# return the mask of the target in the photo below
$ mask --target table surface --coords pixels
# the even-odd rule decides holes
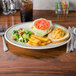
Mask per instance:
[[[3,50],[3,46],[1,36],[0,39],[0,76],[26,76],[24,75],[29,76],[76,76],[76,51],[70,53],[66,53],[66,45],[53,49],[45,50],[32,50],[20,48],[13,45],[7,42],[7,43],[9,50],[8,52],[4,52]],[[51,11],[47,10],[49,11],[43,10],[44,11],[34,10],[34,16],[33,18],[34,20],[38,18],[45,18],[53,21],[53,23],[56,23],[61,25],[65,27],[74,26],[76,27],[76,12],[69,12],[69,14],[65,16],[66,15],[56,15],[54,11]],[[16,14],[12,14],[7,16],[5,16],[1,14],[0,15],[0,25],[3,25],[5,27],[6,24],[8,24],[8,28],[14,25],[14,24],[21,23],[20,21],[20,17],[19,10]]]

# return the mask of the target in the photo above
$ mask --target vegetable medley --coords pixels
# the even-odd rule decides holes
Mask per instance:
[[[12,33],[12,37],[10,37],[14,40],[19,41],[23,43],[27,43],[29,38],[31,37],[31,32],[27,30],[25,30],[21,28],[18,30],[14,30]]]

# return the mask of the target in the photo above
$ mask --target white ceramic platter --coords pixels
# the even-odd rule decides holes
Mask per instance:
[[[47,49],[54,48],[64,45],[70,41],[71,37],[66,41],[59,43],[53,44],[55,43],[51,43],[45,46],[32,46],[26,43],[23,43],[15,41],[11,39],[12,31],[14,30],[18,30],[19,28],[28,29],[30,32],[31,30],[32,22],[27,22],[25,23],[17,24],[7,29],[7,31],[5,33],[5,39],[10,43],[14,45],[22,48],[33,49]],[[66,29],[66,28],[57,24],[54,24],[55,27],[61,27]]]

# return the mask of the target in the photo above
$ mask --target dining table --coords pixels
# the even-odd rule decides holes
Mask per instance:
[[[72,51],[74,52],[66,53],[67,44],[66,46],[66,44],[62,46],[54,48],[48,49],[43,49],[45,50],[39,49],[40,50],[32,49],[27,49],[18,47],[13,45],[6,41],[6,43],[9,49],[7,52],[4,52],[3,47],[2,37],[0,35],[0,76],[76,76],[76,50]],[[76,12],[74,11],[68,11],[70,12],[66,15],[64,14],[60,15],[62,14],[56,14],[54,10],[34,10],[33,13],[33,20],[40,18],[45,18],[52,21],[52,23],[55,23],[63,26],[67,28],[70,26],[71,27],[76,27]],[[0,13],[0,25],[2,25],[5,29],[6,30],[12,26],[13,26],[17,24],[21,23],[20,13],[19,9],[16,13],[7,15],[2,15],[4,14]]]

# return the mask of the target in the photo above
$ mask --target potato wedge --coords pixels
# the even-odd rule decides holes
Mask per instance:
[[[30,37],[34,37],[42,41],[48,41],[49,39],[50,38],[46,38],[35,36],[37,35],[33,35]]]
[[[39,43],[41,41],[36,39],[30,38],[29,37],[29,41],[30,41],[34,43]]]
[[[40,46],[36,43],[34,43],[30,41],[28,41],[28,45],[29,44],[33,46]]]
[[[30,39],[29,37],[28,45],[29,44],[33,46],[44,46],[52,42],[49,38],[45,38],[36,36],[37,35],[32,35]]]

